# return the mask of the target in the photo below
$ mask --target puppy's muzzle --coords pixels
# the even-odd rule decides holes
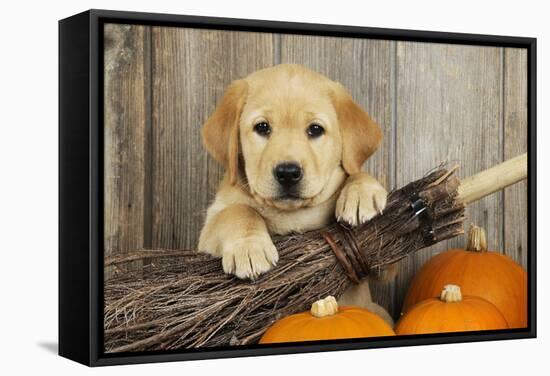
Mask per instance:
[[[273,173],[277,181],[283,188],[288,189],[295,187],[301,180],[303,175],[303,171],[299,164],[295,162],[284,162],[277,165],[274,169]]]

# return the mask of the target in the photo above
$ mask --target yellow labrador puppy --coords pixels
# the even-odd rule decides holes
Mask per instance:
[[[223,270],[240,278],[253,278],[275,266],[278,260],[278,254],[269,234],[286,234],[318,229],[327,225],[336,218],[353,226],[364,223],[383,210],[386,204],[387,192],[376,179],[361,170],[363,163],[377,150],[382,138],[382,132],[376,123],[354,101],[341,85],[319,74],[298,65],[278,65],[254,73],[231,84],[215,111],[202,128],[203,143],[210,154],[227,168],[214,201],[207,211],[206,219],[199,238],[199,250],[222,258]],[[380,311],[379,307],[373,307],[367,284],[348,290],[341,299],[344,303],[364,306]],[[380,312],[390,321],[386,312]]]

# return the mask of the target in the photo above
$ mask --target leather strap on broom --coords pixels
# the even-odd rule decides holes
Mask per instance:
[[[457,168],[435,170],[424,177],[390,193],[385,211],[365,224],[354,228],[333,224],[321,230],[273,239],[280,255],[278,266],[254,281],[244,281],[223,273],[219,259],[187,250],[145,250],[115,258],[105,258],[105,268],[116,268],[115,276],[105,282],[104,343],[106,352],[123,352],[234,345],[255,343],[266,329],[275,321],[281,317],[308,309],[312,302],[329,295],[339,296],[351,283],[358,282],[372,271],[393,263],[422,248],[463,233],[464,206],[527,177],[527,155],[524,154],[466,179],[460,182],[456,174]],[[143,269],[139,271],[125,271],[125,264],[136,260],[145,260]]]

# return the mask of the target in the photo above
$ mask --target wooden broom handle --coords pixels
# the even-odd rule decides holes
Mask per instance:
[[[527,152],[481,172],[477,174],[461,180],[460,186],[458,188],[458,199],[466,205],[470,203],[478,200],[490,194],[502,189],[519,181],[527,178]]]

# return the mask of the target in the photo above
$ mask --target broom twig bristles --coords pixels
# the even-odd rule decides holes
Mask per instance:
[[[243,281],[223,273],[220,260],[192,251],[142,251],[104,260],[107,269],[141,259],[151,259],[141,270],[121,273],[105,281],[104,290],[104,344],[106,352],[122,352],[249,344],[256,342],[267,328],[279,318],[308,309],[313,302],[329,295],[338,297],[352,282],[322,233],[328,234],[336,247],[345,248],[350,241],[343,236],[340,225],[334,224],[318,231],[273,238],[280,255],[278,266],[254,281]],[[393,263],[426,246],[461,233],[465,207],[456,201],[458,182],[454,170],[439,169],[419,180],[390,193],[384,214],[376,217],[364,225],[348,230],[354,245],[361,253],[359,257],[346,251],[351,261],[361,259],[361,268],[375,270]],[[421,214],[410,209],[412,196],[422,198],[425,207]]]

